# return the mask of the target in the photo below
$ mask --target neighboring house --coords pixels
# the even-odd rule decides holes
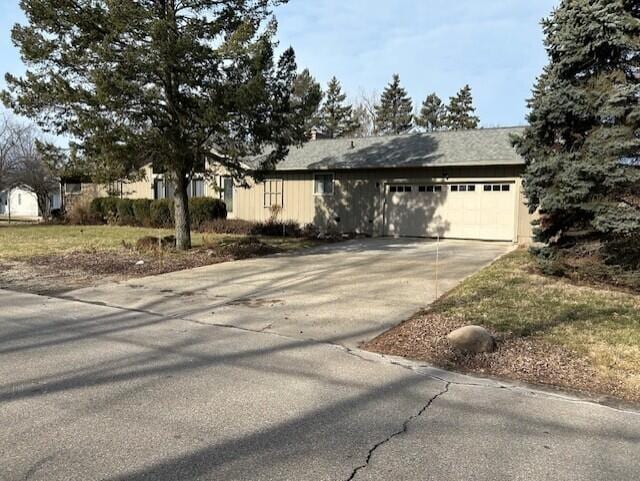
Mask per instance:
[[[36,194],[31,191],[23,187],[15,187],[10,189],[0,192],[0,219],[33,220],[38,220],[42,218],[42,214],[39,210]],[[59,209],[61,206],[61,199],[59,193],[52,192],[49,199],[50,205],[50,209]]]
[[[228,204],[229,217],[254,221],[268,220],[273,204],[281,207],[280,218],[297,221],[301,224],[312,223],[322,230],[333,230],[379,236],[406,236],[493,240],[528,243],[532,236],[531,219],[522,191],[523,160],[512,147],[510,135],[522,132],[523,128],[498,128],[351,139],[345,138],[311,141],[299,148],[292,148],[288,156],[264,182],[253,184],[248,188],[234,187],[231,179],[223,175],[217,176],[220,195]]]

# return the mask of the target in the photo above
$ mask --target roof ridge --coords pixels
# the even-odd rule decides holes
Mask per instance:
[[[515,125],[513,126],[483,127],[472,129],[450,130],[442,130],[427,132],[411,132],[399,134],[387,134],[358,137],[349,136],[345,137],[327,138],[318,138],[315,140],[310,140],[305,143],[312,143],[336,141],[361,140],[370,139],[383,139],[395,137],[406,137],[424,135],[462,134],[473,132],[481,132],[503,130],[525,129],[527,125]]]

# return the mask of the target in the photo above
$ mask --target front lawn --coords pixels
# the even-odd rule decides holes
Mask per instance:
[[[20,259],[40,255],[57,254],[81,250],[91,251],[96,250],[111,250],[118,249],[125,245],[134,245],[139,238],[146,236],[168,236],[175,232],[171,229],[162,229],[119,226],[94,225],[84,226],[56,225],[29,225],[25,224],[15,225],[0,224],[0,259]],[[314,245],[313,241],[297,238],[259,237],[264,242],[284,251]],[[212,243],[233,240],[243,236],[212,234],[203,234],[192,231],[192,243],[194,248],[202,247],[207,243]]]
[[[522,249],[504,257],[464,282],[425,312],[371,341],[366,347],[374,351],[424,360],[449,368],[483,373],[588,391],[640,401],[640,296],[625,292],[575,285],[560,279],[540,275],[530,254]],[[499,338],[499,348],[495,353],[472,356],[462,356],[450,350],[445,338],[446,334],[455,328],[469,324],[479,324],[491,330]]]
[[[147,236],[163,237],[173,234],[173,230],[116,226],[22,225],[0,224],[0,287],[30,292],[54,294],[107,281],[115,281],[197,267],[232,260],[300,249],[316,245],[317,241],[298,238],[266,237],[249,238],[241,235],[206,234],[192,233],[193,249],[187,252],[179,252],[172,249],[161,250],[136,250],[137,239]]]

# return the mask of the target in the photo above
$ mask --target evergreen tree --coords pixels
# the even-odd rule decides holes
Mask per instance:
[[[545,42],[550,61],[537,82],[529,104],[528,126],[523,135],[514,142],[526,161],[525,189],[531,211],[540,210],[541,218],[537,231],[538,240],[559,246],[570,245],[580,236],[596,237],[606,244],[610,241],[630,240],[638,252],[640,228],[640,4],[635,0],[563,0],[558,8],[543,23]]]
[[[467,130],[477,128],[479,123],[479,118],[474,115],[475,111],[470,85],[465,85],[455,96],[451,97],[447,109],[445,123],[447,128],[454,130]]]
[[[28,23],[13,27],[12,37],[28,67],[25,77],[6,75],[7,89],[2,95],[4,103],[20,114],[36,119],[39,125],[55,133],[70,136],[80,154],[107,172],[133,172],[152,160],[156,172],[164,172],[174,185],[176,237],[178,249],[187,249],[191,245],[187,190],[191,175],[202,168],[213,147],[221,154],[216,158],[234,177],[245,177],[241,158],[260,153],[268,146],[268,154],[263,157],[262,168],[268,169],[285,156],[291,144],[300,143],[299,113],[292,109],[290,98],[296,71],[295,56],[292,49],[287,49],[278,60],[274,58],[276,24],[270,8],[287,0],[192,0],[180,2],[173,0],[102,0],[63,2],[56,0],[20,0]]]
[[[419,126],[424,128],[428,132],[440,130],[445,126],[445,122],[446,108],[439,97],[435,93],[431,93],[422,104],[422,107],[419,116],[416,117],[416,124]]]
[[[295,111],[297,111],[300,117],[299,126],[303,131],[303,136],[309,137],[312,129],[318,126],[320,121],[319,114],[319,109],[323,96],[322,89],[320,85],[310,73],[308,69],[306,69],[296,76],[293,84],[292,97],[292,105]]]
[[[400,134],[405,132],[411,128],[413,117],[412,113],[413,109],[412,101],[405,89],[400,86],[400,78],[398,74],[394,74],[393,78],[389,85],[385,88],[381,97],[380,104],[376,106],[376,114],[378,126],[381,133],[387,133]]]
[[[355,119],[352,105],[345,105],[346,94],[343,94],[340,83],[335,76],[329,82],[325,101],[321,111],[321,120],[320,125],[325,135],[330,138],[334,138],[346,136],[354,133],[360,126],[357,120]]]

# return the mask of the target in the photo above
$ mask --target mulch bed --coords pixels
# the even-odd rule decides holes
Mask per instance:
[[[67,253],[34,256],[25,260],[8,260],[0,261],[0,288],[40,294],[59,294],[84,287],[95,285],[101,282],[118,281],[200,267],[233,260],[257,257],[279,252],[276,248],[255,240],[242,240],[234,242],[195,249],[183,253],[165,249],[160,255],[159,250],[141,251],[126,247],[114,250],[78,251]]]
[[[451,349],[446,338],[448,333],[466,324],[462,321],[438,314],[428,312],[424,312],[362,345],[363,349],[383,354],[405,357],[426,362],[446,369],[469,373],[475,373],[544,385],[555,386],[620,398],[636,402],[640,401],[640,392],[629,392],[620,381],[604,378],[594,369],[588,359],[566,348],[546,342],[535,337],[517,337],[508,333],[494,333],[499,344],[496,352],[474,355],[464,355]]]

